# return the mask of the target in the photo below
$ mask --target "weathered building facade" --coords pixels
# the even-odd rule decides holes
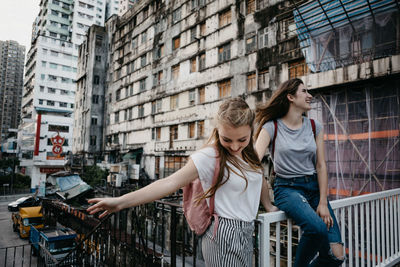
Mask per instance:
[[[327,158],[331,185],[338,190],[330,192],[338,196],[350,194],[375,191],[396,186],[399,179],[399,128],[398,119],[400,55],[399,40],[399,5],[394,1],[377,1],[371,6],[368,1],[354,1],[344,4],[340,1],[321,2],[317,1],[269,1],[261,0],[231,1],[225,0],[205,1],[199,0],[183,1],[140,1],[122,17],[109,19],[106,26],[109,39],[109,61],[105,107],[105,156],[108,163],[123,162],[127,164],[139,163],[153,179],[169,175],[184,165],[189,155],[204,144],[213,127],[212,119],[222,101],[228,97],[243,96],[252,107],[265,102],[280,83],[290,78],[300,77],[315,96],[315,109],[309,114],[322,122],[326,130]],[[336,110],[326,99],[334,103],[334,98],[343,106]],[[360,150],[355,142],[368,145]],[[384,149],[377,151],[378,144],[384,144]],[[381,166],[386,166],[385,171],[377,171]],[[382,125],[371,125],[377,121],[381,121]],[[376,86],[386,84],[385,90]],[[376,101],[383,103],[380,110]],[[359,117],[359,113],[369,115]]]
[[[95,162],[95,156],[100,154],[103,150],[104,104],[105,95],[107,51],[107,37],[104,27],[94,25],[87,31],[86,40],[80,45],[79,49],[77,87],[75,98],[73,143],[72,150],[74,154],[88,154],[83,156],[88,160],[87,164]]]

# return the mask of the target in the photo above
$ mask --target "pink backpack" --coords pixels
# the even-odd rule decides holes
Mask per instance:
[[[205,198],[198,202],[197,203],[197,198],[203,195],[205,191],[203,189],[201,182],[199,178],[198,178],[192,182],[184,187],[183,188],[183,206],[184,214],[191,230],[195,232],[198,235],[202,235],[207,229],[211,223],[213,216],[215,220],[215,223],[213,235],[215,236],[218,225],[218,216],[214,210],[214,203],[215,193],[209,200],[210,207],[207,203]],[[213,185],[216,183],[219,172],[220,166],[220,161],[217,155],[216,162],[212,184]]]

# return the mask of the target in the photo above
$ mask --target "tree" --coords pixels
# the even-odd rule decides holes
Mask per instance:
[[[81,178],[84,181],[88,184],[92,186],[103,185],[103,184],[102,180],[106,180],[108,175],[108,171],[103,170],[99,167],[95,165],[91,165],[93,166],[86,166],[84,167],[84,171]]]

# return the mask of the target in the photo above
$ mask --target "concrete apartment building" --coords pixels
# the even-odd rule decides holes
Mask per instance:
[[[44,185],[47,175],[63,169],[67,159],[67,155],[72,152],[73,114],[75,100],[78,54],[79,45],[85,40],[87,31],[92,24],[104,26],[106,4],[104,0],[41,0],[40,5],[40,11],[33,25],[31,47],[27,55],[21,116],[22,120],[19,129],[19,141],[21,165],[32,179],[31,188]]]
[[[118,15],[121,16],[126,13],[129,9],[133,7],[135,3],[139,1],[140,0],[119,0],[119,10]]]
[[[325,3],[317,1],[272,1],[260,0],[232,1],[226,0],[204,1],[200,0],[186,1],[141,1],[121,17],[111,17],[106,26],[109,43],[107,88],[105,102],[104,153],[107,164],[118,163],[125,167],[128,178],[130,164],[140,164],[152,179],[166,177],[184,165],[189,155],[202,146],[213,128],[212,119],[220,103],[228,97],[243,96],[252,107],[266,102],[280,83],[290,78],[300,77],[315,96],[314,109],[309,115],[324,123],[326,148],[331,194],[340,197],[397,187],[400,176],[399,141],[400,131],[398,122],[399,110],[400,33],[398,4],[394,1],[375,1],[372,6],[366,1],[344,4],[340,1]]]
[[[25,58],[25,46],[20,45],[15,41],[10,40],[6,41],[0,41],[0,144],[7,140],[9,134],[9,130],[17,130],[20,119],[21,105],[21,101],[23,86],[24,60]]]
[[[85,41],[81,45],[79,50],[77,88],[75,100],[73,144],[73,154],[85,156],[86,164],[91,165],[100,159],[101,153],[104,148],[103,134],[104,122],[104,106],[106,78],[107,46],[107,36],[104,27],[94,25],[89,28]]]

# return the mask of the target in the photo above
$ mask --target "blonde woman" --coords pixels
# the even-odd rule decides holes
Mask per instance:
[[[267,188],[262,175],[262,167],[253,145],[253,124],[255,115],[244,100],[239,98],[235,98],[226,101],[221,105],[216,116],[216,125],[205,147],[194,153],[190,158],[185,166],[167,178],[161,179],[141,189],[116,198],[97,198],[89,200],[89,203],[96,203],[87,210],[92,214],[102,212],[101,217],[113,212],[147,203],[161,198],[170,194],[199,178],[206,191],[203,198],[208,198],[215,194],[215,211],[219,218],[219,223],[215,237],[213,237],[214,221],[203,235],[202,242],[202,248],[206,266],[251,266],[252,253],[253,249],[252,236],[254,229],[253,221],[256,217],[261,195],[261,201],[268,212],[276,209],[270,202]],[[211,187],[217,154],[220,160],[220,171],[215,185]]]

